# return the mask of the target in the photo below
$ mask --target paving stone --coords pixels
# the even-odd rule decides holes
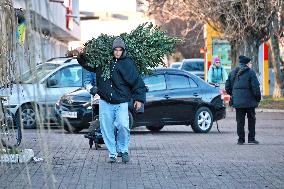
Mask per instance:
[[[131,131],[130,156],[131,160],[128,164],[121,163],[121,157],[116,164],[107,163],[108,155],[105,146],[100,150],[89,149],[88,142],[83,136],[84,132],[77,134],[68,134],[57,129],[41,130],[41,134],[36,130],[24,130],[22,147],[33,149],[35,156],[44,158],[43,162],[30,162],[26,164],[0,164],[0,188],[72,188],[122,188],[161,188],[165,189],[170,188],[275,188],[283,188],[284,184],[284,113],[257,113],[256,138],[260,141],[260,145],[246,145],[240,146],[236,144],[237,140],[235,116],[235,112],[228,112],[227,118],[218,122],[221,133],[218,133],[215,124],[210,132],[206,134],[196,134],[188,126],[171,126],[165,127],[158,133],[148,132],[144,126]]]

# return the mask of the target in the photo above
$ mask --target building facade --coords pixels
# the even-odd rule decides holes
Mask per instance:
[[[25,0],[15,0],[13,1],[17,19],[18,20],[17,41],[16,61],[19,62],[19,71],[23,72],[28,69],[33,67],[37,64],[45,61],[51,58],[64,56],[68,49],[68,44],[73,41],[80,41],[80,29],[79,6],[79,0],[33,0],[29,1]]]
[[[95,13],[93,14],[99,18],[95,20],[87,20],[81,22],[81,40],[82,44],[94,37],[98,37],[102,33],[116,36],[122,33],[127,32],[127,33],[134,29],[140,24],[151,21],[153,22],[153,20],[149,20],[144,14],[141,10],[141,6],[138,4],[136,0],[119,0],[121,1],[113,0],[103,0],[105,1],[97,0],[80,0],[80,10],[83,12],[88,12]]]

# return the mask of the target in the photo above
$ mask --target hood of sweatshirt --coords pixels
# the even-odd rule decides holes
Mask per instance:
[[[120,58],[118,59],[122,59],[125,58],[127,53],[126,51],[126,47],[124,42],[122,38],[121,37],[117,37],[113,42],[112,49],[113,50],[116,48],[122,48],[123,50],[123,52]]]

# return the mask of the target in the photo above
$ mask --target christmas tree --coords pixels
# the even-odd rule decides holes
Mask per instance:
[[[124,33],[120,35],[126,43],[127,56],[133,59],[135,63],[140,74],[147,74],[151,73],[151,68],[154,68],[160,65],[164,65],[163,59],[165,55],[168,55],[174,52],[175,48],[174,47],[176,44],[181,42],[181,39],[174,37],[168,36],[165,32],[161,30],[156,26],[151,23],[145,23],[140,25],[129,33]],[[98,37],[92,39],[85,43],[83,51],[80,56],[84,56],[85,61],[83,67],[91,70],[96,67],[103,67],[103,78],[110,78],[110,68],[109,66],[112,60],[113,56],[112,46],[113,42],[116,37],[104,34],[103,34]]]

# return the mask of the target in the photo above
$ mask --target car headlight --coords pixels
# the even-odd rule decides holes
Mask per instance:
[[[61,102],[61,99],[60,99],[56,102],[56,106],[60,106]]]
[[[91,102],[87,102],[83,104],[83,107],[87,109],[92,109]]]

